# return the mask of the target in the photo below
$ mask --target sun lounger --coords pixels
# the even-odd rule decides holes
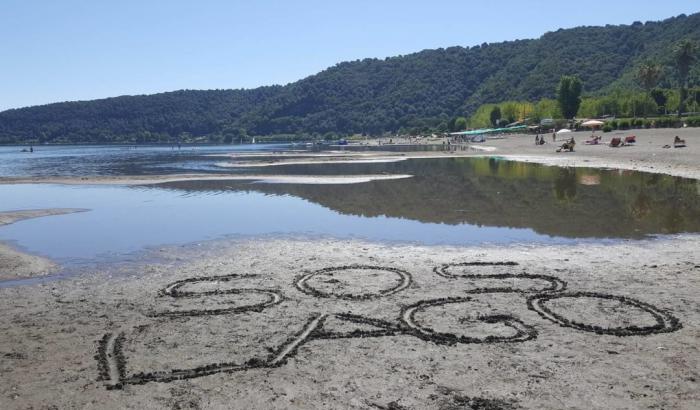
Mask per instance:
[[[622,145],[622,141],[620,137],[616,137],[612,138],[609,145],[612,147],[619,147]]]
[[[625,137],[624,143],[627,145],[628,144],[632,144],[636,143],[636,136],[627,136],[629,137]]]

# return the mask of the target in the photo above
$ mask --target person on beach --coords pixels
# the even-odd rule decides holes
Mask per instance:
[[[552,135],[553,141],[554,142],[556,142],[556,131],[554,131]]]
[[[570,152],[574,152],[574,148],[576,143],[573,137],[571,139],[564,142],[556,151],[557,152],[567,151]]]
[[[540,145],[540,138],[539,134],[537,134],[535,140],[535,145]]]

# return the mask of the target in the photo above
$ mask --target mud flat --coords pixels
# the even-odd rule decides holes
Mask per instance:
[[[45,275],[51,272],[55,267],[53,263],[45,258],[24,253],[10,247],[4,244],[0,243],[0,281],[11,279],[25,278]],[[9,224],[27,219],[87,211],[83,209],[66,209],[60,208],[56,209],[22,210],[0,212],[0,226]]]
[[[95,272],[60,281],[0,289],[0,408],[236,408],[255,409],[322,408],[345,409],[437,409],[460,408],[499,409],[582,409],[695,408],[700,398],[700,236],[685,235],[638,241],[624,241],[613,244],[577,246],[425,247],[313,238],[221,241],[152,250],[161,259],[157,264],[149,253],[142,262],[105,266]]]
[[[387,157],[379,156],[369,158],[353,156],[344,157],[331,157],[334,159],[318,158],[290,159],[281,160],[277,159],[273,160],[258,161],[222,162],[215,165],[223,168],[239,168],[262,167],[266,167],[290,165],[334,164],[355,163],[386,163],[403,161],[409,158],[398,156]]]
[[[247,181],[263,183],[272,183],[281,184],[285,183],[296,184],[350,184],[363,183],[378,180],[385,180],[409,178],[413,176],[404,174],[374,175],[331,175],[327,176],[307,175],[239,175],[217,174],[178,174],[176,175],[130,176],[63,177],[11,178],[0,178],[0,184],[17,184],[40,183],[74,185],[152,185],[171,182],[192,181]]]

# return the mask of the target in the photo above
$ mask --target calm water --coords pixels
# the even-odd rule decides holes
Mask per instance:
[[[329,149],[344,151],[372,151],[376,150],[402,152],[429,151],[442,151],[447,148],[440,146],[391,145],[377,146],[315,146],[284,144],[249,144],[245,145],[183,145],[180,150],[173,146],[114,146],[87,145],[77,146],[36,146],[33,153],[25,152],[26,146],[0,146],[0,177],[92,176],[139,175],[146,175],[188,172],[207,173],[214,172],[242,173],[245,169],[223,169],[216,165],[227,159],[215,156],[230,153],[265,153],[296,152],[301,155]]]
[[[66,262],[87,259],[114,257],[152,246],[187,243],[230,236],[305,235],[436,244],[472,245],[486,243],[563,243],[608,240],[685,232],[700,232],[700,184],[695,180],[653,174],[590,169],[568,169],[505,161],[496,158],[420,159],[389,163],[292,165],[257,168],[220,168],[216,164],[226,160],[208,154],[230,152],[232,147],[200,147],[173,152],[169,147],[137,148],[72,147],[36,152],[32,158],[0,148],[0,175],[102,175],[179,172],[190,170],[202,172],[267,173],[305,175],[388,174],[413,174],[413,178],[344,185],[267,184],[238,181],[190,181],[143,187],[32,185],[0,185],[0,211],[58,207],[89,208],[90,212],[33,219],[0,228],[0,240],[11,241],[22,248]],[[237,150],[281,151],[285,146],[238,146]]]
[[[290,146],[286,144],[254,145],[185,145],[178,149],[172,146],[106,146],[91,145],[83,146],[34,146],[34,153],[20,152],[28,147],[10,146],[0,146],[0,177],[53,176],[114,175],[145,175],[180,172],[184,170],[201,171],[219,171],[214,165],[219,160],[209,155],[233,152],[270,152],[286,150]]]

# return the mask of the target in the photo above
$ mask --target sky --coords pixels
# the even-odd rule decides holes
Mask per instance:
[[[81,0],[0,0],[0,110],[61,101],[94,99],[129,94],[145,94],[182,89],[252,88],[263,85],[286,84],[316,73],[339,62],[370,57],[384,58],[432,48],[476,45],[481,43],[538,37],[548,31],[584,25],[630,24],[636,21],[660,20],[684,13],[691,14],[700,11],[698,0],[632,1],[589,0],[569,6],[567,1],[471,1],[436,0],[428,1],[362,0],[342,1],[322,0],[278,1],[198,0],[123,0],[115,1]]]

